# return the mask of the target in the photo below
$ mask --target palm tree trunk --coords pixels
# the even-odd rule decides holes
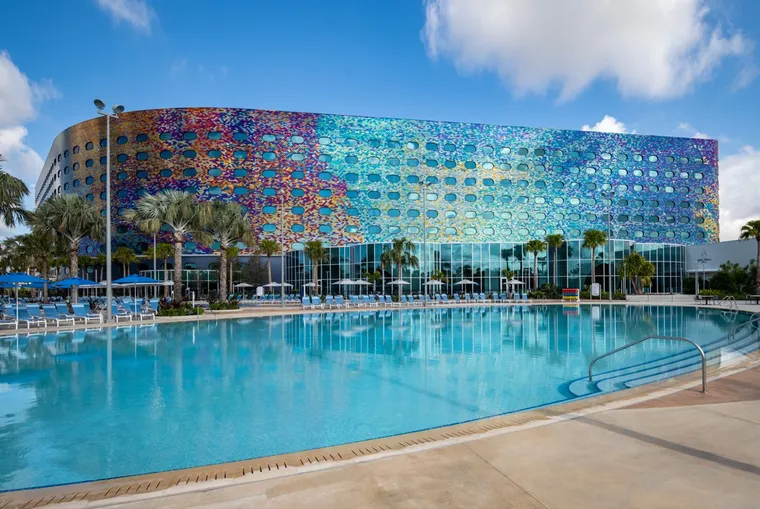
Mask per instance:
[[[229,287],[230,291],[233,287],[233,271],[234,267],[232,258],[228,260],[229,268]]]
[[[70,271],[71,277],[75,277],[78,272],[78,252],[79,242],[72,242],[70,248]],[[71,289],[71,295],[72,303],[78,303],[78,287],[74,286]]]
[[[127,277],[128,273],[127,275],[126,263],[124,262],[122,262],[122,277]]]
[[[220,261],[219,266],[220,270],[219,285],[219,301],[223,302],[227,302],[227,295],[228,291],[227,284],[227,255],[226,250],[222,248],[220,251]]]
[[[538,290],[538,283],[537,264],[537,253],[534,253],[534,290]]]
[[[175,238],[174,249],[174,301],[180,302],[184,300],[182,292],[182,253],[183,245],[182,241]]]
[[[164,259],[164,282],[168,281],[168,257]],[[168,285],[164,285],[164,298],[168,299],[169,297],[169,287]]]
[[[755,289],[755,293],[760,295],[760,237],[756,237],[757,243],[756,266]]]
[[[402,278],[402,265],[401,260],[397,260],[398,274],[398,280],[400,281]],[[398,291],[399,301],[402,299],[400,299],[402,292],[402,287],[401,283],[398,283]]]
[[[271,260],[271,256],[267,255],[268,276],[268,281],[270,285],[272,283],[272,279]]]
[[[592,266],[591,268],[592,284],[596,282],[595,279],[595,248],[591,248],[591,262]]]
[[[313,277],[314,289],[315,295],[319,295],[318,276],[318,272],[319,264],[320,263],[312,261],[313,267]]]
[[[48,265],[47,260],[43,259],[42,264],[42,275],[43,279],[47,280],[48,278]],[[46,282],[43,286],[43,302],[47,302],[48,300],[48,286]]]

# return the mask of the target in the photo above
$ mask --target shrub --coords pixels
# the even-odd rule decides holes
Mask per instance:
[[[720,290],[709,289],[705,289],[700,291],[699,295],[704,296],[713,296],[722,297],[724,293]]]
[[[159,303],[159,308],[157,316],[164,317],[180,316],[201,315],[203,314],[203,309],[197,305],[194,309],[191,304],[187,302],[178,303],[178,302],[162,299]]]
[[[619,291],[615,291],[613,295],[613,300],[626,300],[626,296],[623,292],[618,290]]]
[[[209,306],[211,311],[224,310],[232,310],[239,309],[239,304],[237,300],[231,300],[227,302],[221,302],[217,301],[215,302],[211,302]]]
[[[562,290],[559,286],[548,283],[541,286],[540,291],[545,295],[547,299],[562,299]]]
[[[528,293],[529,300],[530,299],[542,299],[546,298],[546,294],[543,291],[539,290],[533,290]]]

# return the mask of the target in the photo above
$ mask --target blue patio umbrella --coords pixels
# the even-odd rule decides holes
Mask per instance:
[[[0,275],[0,284],[12,284],[15,290],[16,306],[16,328],[18,328],[18,290],[19,286],[24,286],[34,284],[39,284],[43,285],[49,282],[44,279],[29,275],[30,274],[15,272],[17,273],[11,273]]]
[[[100,283],[93,281],[77,277],[70,278],[64,279],[53,284],[53,287],[58,288],[71,288],[75,286],[80,287],[92,286],[96,286]]]

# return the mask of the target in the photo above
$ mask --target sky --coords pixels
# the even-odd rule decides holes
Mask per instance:
[[[0,152],[6,160],[2,167],[33,187],[55,136],[69,126],[95,116],[94,97],[132,110],[168,107],[220,106],[423,119],[710,138],[719,140],[720,162],[721,240],[735,240],[743,223],[760,217],[760,48],[760,3],[755,0],[435,0],[217,0],[45,0],[14,2],[3,1],[0,29]],[[20,231],[0,227],[0,238]]]

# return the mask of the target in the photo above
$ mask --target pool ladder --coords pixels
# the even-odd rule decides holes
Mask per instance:
[[[738,306],[736,301],[734,297],[729,295],[725,297],[720,301],[719,305],[721,305],[721,306],[725,304],[728,308],[733,309],[738,309]]]
[[[593,382],[592,373],[593,365],[599,360],[607,357],[626,349],[652,339],[660,339],[678,341],[689,343],[697,349],[701,357],[702,379],[702,392],[707,393],[707,376],[706,372],[707,368],[706,357],[704,351],[698,344],[691,340],[684,337],[671,336],[651,335],[643,338],[596,357],[592,360],[589,366],[588,374],[590,382]]]

